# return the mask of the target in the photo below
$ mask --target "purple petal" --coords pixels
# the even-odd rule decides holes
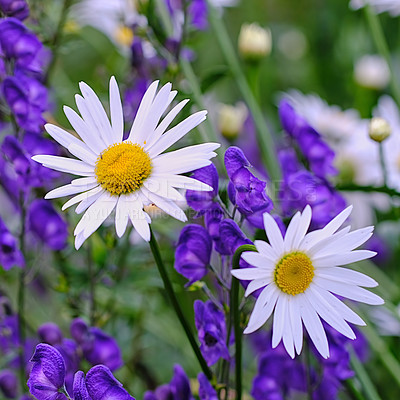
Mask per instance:
[[[73,387],[73,396],[74,400],[91,400],[91,397],[90,397],[86,386],[84,374],[82,371],[78,371],[74,376]]]

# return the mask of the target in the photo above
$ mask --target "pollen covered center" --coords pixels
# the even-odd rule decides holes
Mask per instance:
[[[308,288],[314,277],[314,268],[310,259],[307,255],[301,252],[294,252],[284,256],[276,265],[274,273],[274,280],[279,289],[288,294],[295,295],[302,293]]]
[[[101,153],[97,160],[96,165],[95,172],[98,183],[105,189],[113,195],[127,194],[135,191],[141,187],[143,183],[149,176],[152,170],[151,160],[148,154],[140,145],[126,141],[121,143],[113,144]]]

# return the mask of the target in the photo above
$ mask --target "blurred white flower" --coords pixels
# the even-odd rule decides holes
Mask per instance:
[[[400,336],[400,306],[397,305],[396,314],[392,311],[388,310],[385,306],[379,306],[381,307],[376,307],[370,310],[369,314],[372,321],[376,325],[378,330],[381,335],[386,336]]]
[[[389,12],[391,16],[396,16],[400,15],[400,2],[397,0],[351,0],[350,4],[350,8],[356,10],[363,7],[369,3],[373,8],[376,13]]]
[[[257,60],[262,58],[271,53],[272,44],[271,31],[260,26],[256,22],[251,24],[243,24],[240,31],[238,41],[238,45],[239,51],[241,55],[244,59]]]
[[[244,103],[240,102],[235,105],[221,104],[218,109],[218,128],[222,135],[226,138],[231,140],[236,138],[241,132],[243,128],[243,125],[247,117],[248,113],[247,108]]]
[[[364,55],[356,61],[354,68],[354,77],[356,81],[359,85],[367,88],[376,89],[381,89],[385,88],[388,84],[390,79],[390,71],[388,66],[385,60],[381,56],[377,55]]]
[[[280,52],[287,58],[291,60],[298,60],[302,58],[305,54],[308,47],[308,43],[306,38],[304,34],[300,30],[296,29],[291,29],[284,33],[279,36],[277,46]]]

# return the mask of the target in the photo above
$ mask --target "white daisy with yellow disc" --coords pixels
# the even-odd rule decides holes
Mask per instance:
[[[85,212],[74,232],[77,250],[91,234],[96,231],[115,208],[115,223],[117,235],[121,237],[125,231],[129,220],[143,239],[150,241],[150,216],[143,210],[144,206],[154,204],[168,214],[181,221],[187,221],[186,215],[176,203],[185,199],[177,189],[186,189],[202,191],[213,190],[209,185],[181,174],[209,165],[220,143],[204,143],[161,154],[199,124],[206,119],[207,111],[200,111],[188,117],[174,127],[170,128],[172,122],[189,100],[183,100],[170,110],[160,122],[162,116],[175,98],[177,91],[171,91],[171,84],[167,83],[157,93],[158,81],[152,83],[144,95],[135,118],[127,140],[123,140],[124,124],[120,94],[116,80],[113,76],[110,81],[110,111],[111,123],[96,94],[87,84],[80,82],[81,95],[75,97],[80,116],[73,110],[65,105],[64,111],[73,128],[82,140],[53,124],[46,124],[45,129],[58,142],[69,150],[77,159],[47,155],[37,155],[31,158],[46,167],[59,171],[82,176],[69,184],[50,191],[45,197],[49,199],[78,194],[65,203],[62,210],[78,203],[75,211],[79,214]]]
[[[269,243],[257,239],[254,243],[258,252],[244,252],[241,257],[253,267],[232,270],[232,275],[241,280],[251,280],[246,290],[245,297],[259,289],[263,288],[257,300],[244,333],[249,334],[260,328],[274,312],[272,332],[272,347],[274,348],[282,341],[289,355],[294,358],[296,352],[300,354],[303,344],[303,323],[318,352],[325,358],[329,358],[329,346],[321,318],[336,330],[350,339],[355,339],[355,335],[348,322],[358,325],[365,325],[364,321],[336,296],[342,297],[372,305],[383,305],[383,299],[361,287],[374,287],[378,285],[375,280],[359,272],[339,266],[348,264],[373,257],[376,253],[368,250],[354,250],[371,238],[373,230],[372,226],[350,232],[350,227],[339,229],[351,213],[352,205],[344,210],[323,228],[307,233],[312,215],[311,207],[307,205],[302,213],[298,212],[291,220],[284,238],[274,218],[268,213],[264,213],[264,224]]]

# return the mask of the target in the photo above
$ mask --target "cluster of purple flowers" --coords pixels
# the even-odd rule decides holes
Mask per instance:
[[[346,207],[345,199],[337,192],[329,181],[329,177],[338,173],[333,165],[335,153],[323,140],[321,136],[302,116],[298,115],[290,103],[286,100],[282,100],[279,106],[279,113],[282,125],[292,141],[291,146],[283,149],[279,152],[279,159],[283,174],[283,178],[278,195],[284,216],[289,218],[297,211],[303,209],[308,203],[312,208],[312,228],[319,228],[323,226]],[[300,155],[302,163],[298,160]],[[299,150],[297,154],[295,148]]]
[[[6,298],[2,297],[3,308],[0,315],[0,353],[4,362],[4,368],[0,373],[0,391],[7,399],[17,399],[19,394],[16,370],[21,368],[19,353],[23,345],[25,358],[24,365],[27,374],[31,373],[31,378],[34,372],[30,372],[31,366],[29,360],[37,343],[42,342],[42,346],[53,349],[51,354],[61,354],[63,361],[63,384],[69,390],[73,389],[74,375],[83,361],[95,366],[100,364],[113,371],[121,367],[123,363],[119,347],[115,339],[97,327],[90,327],[80,318],[73,320],[70,327],[71,338],[65,338],[60,328],[55,323],[49,322],[42,325],[38,328],[37,337],[30,337],[21,343],[18,325],[18,316],[10,312]]]
[[[49,52],[42,44],[36,35],[26,27],[22,21],[29,16],[29,9],[25,0],[1,0],[0,11],[7,17],[0,19],[0,102],[5,113],[0,114],[0,129],[2,141],[0,148],[0,181],[2,188],[2,197],[8,200],[10,210],[21,214],[24,207],[26,216],[24,231],[32,233],[33,240],[39,240],[55,251],[65,247],[67,238],[67,225],[50,203],[40,200],[34,200],[35,195],[31,189],[38,189],[48,185],[50,180],[58,176],[58,174],[33,162],[31,156],[44,153],[57,154],[57,145],[43,136],[44,112],[49,109],[48,94],[44,84],[46,64],[49,58]],[[23,261],[19,252],[17,242],[11,235],[5,224],[10,221],[0,221],[0,240],[1,244],[0,253],[1,265],[6,269],[14,265],[23,266]]]

